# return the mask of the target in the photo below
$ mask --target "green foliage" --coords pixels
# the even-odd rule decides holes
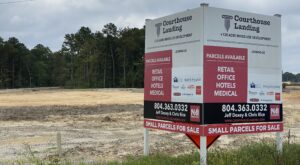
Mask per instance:
[[[40,44],[36,45],[33,49],[29,50],[25,45],[19,42],[17,38],[12,37],[5,41],[0,37],[0,89],[32,87],[45,87],[58,86],[68,88],[111,88],[115,87],[134,88],[139,88],[144,86],[144,60],[145,34],[145,28],[119,28],[112,23],[108,23],[99,31],[93,32],[87,27],[81,27],[75,34],[66,34],[61,50],[53,52],[47,47]],[[283,81],[300,82],[300,74],[296,74],[285,72],[283,75]]]
[[[300,82],[300,73],[296,74],[290,73],[291,72],[286,72],[284,73],[283,73],[282,77],[282,81],[286,81],[285,82],[287,81],[294,82]]]
[[[227,165],[271,165],[269,164],[278,165],[282,164],[287,165],[293,165],[300,164],[300,144],[284,145],[284,150],[282,156],[278,156],[275,146],[271,144],[257,143],[252,143],[237,149],[232,150],[224,149],[213,149],[208,152],[208,164]],[[195,153],[177,156],[178,157],[173,157],[163,154],[152,155],[148,157],[136,157],[138,158],[131,157],[119,164],[126,165],[157,165],[161,164],[168,165],[186,165],[199,164],[199,153],[195,151]]]
[[[300,146],[299,144],[295,144],[289,145],[288,144],[284,145],[284,148],[282,156],[278,155],[275,145],[260,143],[253,143],[248,145],[247,145],[240,148],[236,150],[225,150],[219,149],[214,151],[209,154],[208,159],[208,164],[218,164],[225,165],[229,164],[236,165],[245,165],[249,164],[256,165],[264,165],[275,164],[273,165],[280,164],[290,165],[299,164],[300,162]]]
[[[12,37],[5,41],[0,37],[0,88],[10,88],[56,86],[71,88],[96,88],[119,87],[143,87],[143,75],[144,35],[144,29],[130,28],[119,29],[112,23],[105,24],[103,29],[94,33],[87,27],[82,27],[74,34],[66,34],[64,42],[60,51],[53,52],[47,47],[40,44],[36,45],[33,49],[29,50],[21,43],[16,38]]]
[[[5,41],[0,37],[0,88],[10,88],[56,86],[71,88],[92,88],[133,87],[143,87],[144,73],[144,66],[145,28],[118,28],[112,23],[108,23],[99,31],[93,32],[87,27],[81,27],[75,34],[66,34],[61,50],[53,52],[47,47],[40,44],[36,45],[33,49],[29,50],[25,45],[19,42],[17,38],[12,37]],[[300,82],[300,74],[296,74],[285,72],[283,75],[283,81]]]
[[[215,164],[220,165],[272,165],[300,165],[300,144],[285,144],[282,155],[279,155],[274,144],[258,143],[252,143],[236,149],[222,149],[218,148],[209,150],[208,155],[208,164],[215,165]],[[184,154],[177,156],[171,156],[166,154],[160,153],[148,156],[129,156],[122,161],[98,162],[84,163],[90,160],[83,160],[79,162],[73,162],[69,160],[55,156],[44,159],[38,159],[32,154],[32,150],[29,150],[30,152],[28,159],[30,163],[44,165],[69,165],[73,164],[90,165],[199,165],[199,152],[195,152],[190,154]],[[18,164],[26,164],[25,161],[19,161]]]

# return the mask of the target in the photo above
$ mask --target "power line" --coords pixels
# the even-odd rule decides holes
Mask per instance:
[[[31,1],[35,1],[33,0],[19,0],[17,1],[12,1],[4,2],[0,2],[0,5],[6,5],[11,4],[22,3]]]

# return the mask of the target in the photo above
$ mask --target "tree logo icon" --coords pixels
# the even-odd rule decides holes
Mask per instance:
[[[228,31],[230,27],[230,20],[234,18],[230,15],[222,15],[222,17],[224,20],[224,26],[227,32],[228,32]]]
[[[160,31],[162,24],[163,23],[159,23],[155,24],[156,29],[157,31],[156,32],[158,38],[160,34],[161,29]]]

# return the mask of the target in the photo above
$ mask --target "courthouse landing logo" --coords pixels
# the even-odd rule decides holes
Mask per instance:
[[[222,15],[222,17],[224,20],[224,26],[227,32],[228,32],[228,31],[230,27],[230,20],[233,19],[233,16],[229,15]]]
[[[178,32],[182,32],[183,28],[183,25],[187,23],[192,21],[192,15],[188,15],[188,16],[179,17],[167,19],[155,24],[157,37],[159,37],[161,33],[165,34],[167,33]]]
[[[222,15],[222,17],[224,20],[224,25],[227,32],[229,31],[231,25],[231,21],[229,20],[233,20],[234,21],[233,26],[234,29],[239,30],[248,31],[252,31],[258,33],[260,33],[260,27],[265,26],[270,26],[271,24],[272,23],[268,20],[266,20],[254,17],[246,17],[237,15],[231,16],[233,15]]]

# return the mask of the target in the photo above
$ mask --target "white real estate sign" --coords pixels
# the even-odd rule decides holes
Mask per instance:
[[[281,19],[277,17],[209,7],[201,7],[152,20],[146,21],[145,63],[144,101],[145,105],[144,112],[145,121],[150,120],[155,123],[150,124],[144,123],[146,127],[158,128],[154,121],[169,121],[195,125],[244,123],[257,122],[275,122],[282,121],[281,50]]]

